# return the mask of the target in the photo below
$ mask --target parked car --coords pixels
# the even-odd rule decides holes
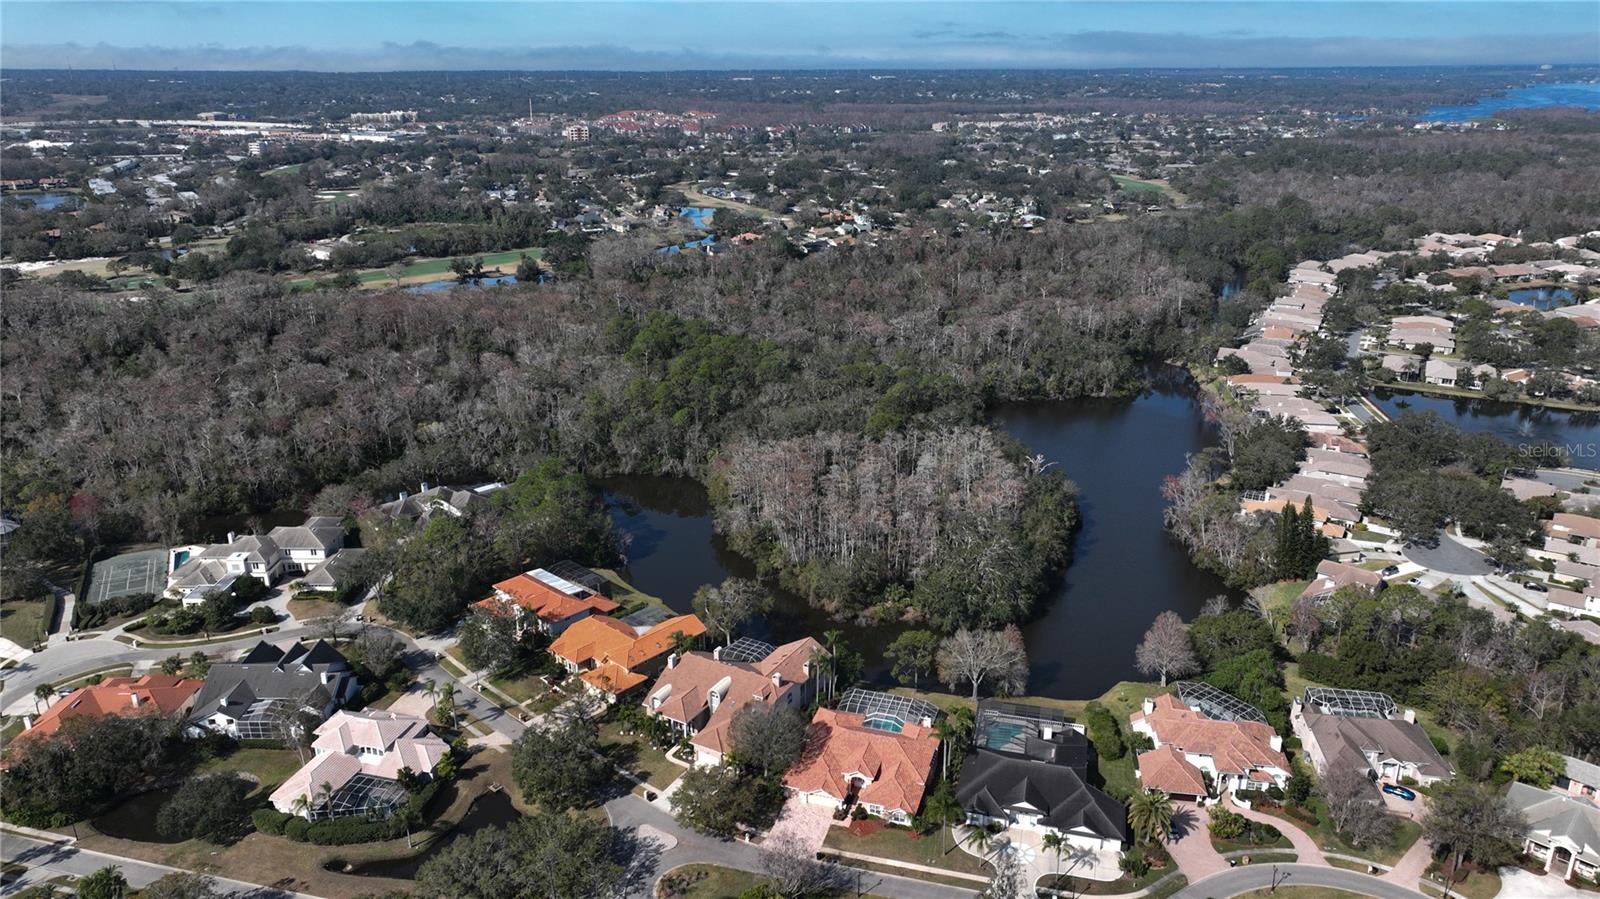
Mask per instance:
[[[1548,593],[1548,588],[1544,585],[1537,582],[1530,581],[1522,583],[1522,586],[1529,591],[1539,593]]]
[[[1417,794],[1412,790],[1406,787],[1394,784],[1383,784],[1381,788],[1382,792],[1396,796],[1407,801],[1413,801],[1417,798]]]
[[[1399,573],[1400,569],[1398,565],[1388,565],[1379,572],[1382,577],[1390,577]]]

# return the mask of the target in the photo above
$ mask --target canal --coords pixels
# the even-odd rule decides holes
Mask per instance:
[[[1157,613],[1170,608],[1191,619],[1208,597],[1228,592],[1220,580],[1196,568],[1162,527],[1161,480],[1182,470],[1187,455],[1213,444],[1217,436],[1201,417],[1193,386],[1181,372],[1169,371],[1139,397],[1116,400],[1085,400],[1014,405],[996,410],[993,423],[1045,458],[1078,484],[1083,525],[1075,541],[1073,562],[1041,605],[1041,614],[1024,628],[1032,667],[1029,693],[1060,698],[1093,698],[1120,680],[1138,678],[1133,665],[1133,649]],[[701,486],[687,479],[629,477],[603,481],[615,524],[626,541],[624,575],[640,589],[660,597],[675,609],[688,612],[695,587],[731,576],[753,577],[753,565],[729,549],[713,527],[709,506]],[[897,629],[839,624],[795,595],[780,592],[773,612],[750,629],[750,634],[776,643],[836,627],[867,660],[869,679],[888,683],[882,652]]]
[[[1408,411],[1435,413],[1446,422],[1463,430],[1489,433],[1516,447],[1532,452],[1548,443],[1564,448],[1572,466],[1600,471],[1600,414],[1557,410],[1517,403],[1508,403],[1477,399],[1461,399],[1378,389],[1373,395],[1374,402],[1389,416],[1396,417]],[[1530,466],[1549,460],[1530,458]]]

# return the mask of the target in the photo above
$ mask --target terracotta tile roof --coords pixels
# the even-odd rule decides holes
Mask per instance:
[[[612,663],[605,663],[595,668],[583,671],[580,676],[582,680],[604,693],[619,694],[627,692],[648,680],[647,676],[639,674]]]
[[[683,615],[665,620],[640,633],[623,622],[605,615],[592,615],[573,624],[551,644],[550,652],[578,667],[595,667],[582,675],[586,682],[610,693],[621,693],[643,682],[646,677],[632,673],[634,669],[671,651],[679,633],[696,638],[706,633],[704,625],[696,615]]]
[[[687,653],[659,676],[644,704],[654,714],[685,724],[692,724],[707,710],[712,692],[722,687],[718,706],[690,742],[718,752],[724,751],[727,727],[738,707],[749,701],[775,702],[788,690],[809,680],[809,663],[814,652],[822,649],[818,642],[808,637],[776,648],[769,656],[757,663],[723,661],[704,651]],[[665,689],[666,695],[659,707],[652,708],[654,697]],[[779,683],[772,682],[775,673]]]
[[[1272,749],[1273,728],[1264,723],[1244,720],[1222,721],[1211,719],[1191,709],[1175,696],[1166,694],[1154,698],[1154,710],[1148,715],[1141,711],[1133,713],[1132,720],[1148,722],[1160,747],[1173,747],[1185,753],[1211,756],[1218,772],[1242,775],[1257,767],[1274,767],[1287,771],[1289,767],[1283,752]]]
[[[586,665],[608,658],[619,658],[625,655],[637,636],[632,627],[619,620],[606,615],[593,615],[573,624],[551,643],[549,651],[561,659],[577,665]]]
[[[864,716],[823,708],[815,713],[802,757],[784,777],[785,786],[801,792],[822,792],[841,801],[850,793],[850,775],[858,775],[871,780],[858,791],[859,801],[913,814],[921,807],[940,741],[929,728],[907,723],[899,734],[864,726]]]
[[[1191,795],[1201,796],[1207,793],[1201,772],[1184,758],[1183,754],[1169,745],[1139,754],[1137,762],[1140,783],[1144,788],[1160,790],[1168,794]]]
[[[509,601],[546,622],[559,622],[591,610],[596,613],[607,614],[618,609],[619,604],[599,594],[591,594],[582,598],[571,596],[524,573],[494,584],[496,594],[475,604],[485,608],[492,602]]]
[[[167,714],[183,710],[203,685],[203,681],[165,675],[149,674],[139,678],[125,677],[109,678],[96,685],[80,688],[57,702],[38,717],[27,733],[45,735],[57,732],[66,718],[83,715],[98,718],[110,715],[124,716],[144,713]]]

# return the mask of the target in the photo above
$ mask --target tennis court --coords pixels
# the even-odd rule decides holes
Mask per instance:
[[[94,563],[85,593],[88,603],[96,603],[122,596],[143,593],[161,594],[166,584],[167,551],[163,548],[119,555]]]

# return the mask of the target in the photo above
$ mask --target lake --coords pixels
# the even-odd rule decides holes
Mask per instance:
[[[1600,109],[1600,84],[1586,83],[1550,83],[1511,89],[1503,93],[1481,98],[1472,104],[1430,108],[1419,119],[1429,122],[1463,122],[1490,117],[1503,110],[1572,107],[1591,110]]]
[[[5,201],[12,202],[24,200],[31,201],[34,207],[43,210],[52,210],[70,203],[76,204],[78,198],[74,194],[56,193],[9,193],[4,195]]]
[[[1079,485],[1083,526],[1075,541],[1073,562],[1042,603],[1040,616],[1024,627],[1032,666],[1028,693],[1069,699],[1095,697],[1120,680],[1139,678],[1133,666],[1134,648],[1157,613],[1170,608],[1191,619],[1208,597],[1229,592],[1219,579],[1196,568],[1162,526],[1161,480],[1182,470],[1187,455],[1215,443],[1216,435],[1203,420],[1187,377],[1175,372],[1135,399],[1036,403],[1003,407],[995,413],[995,424],[1057,466]],[[705,493],[696,482],[684,478],[630,477],[602,481],[615,525],[626,541],[623,575],[639,589],[660,597],[677,611],[690,611],[694,588],[733,575],[752,578],[755,569],[715,533]],[[774,612],[751,627],[750,634],[775,643],[840,627],[849,643],[866,657],[871,680],[888,682],[882,651],[898,628],[841,625],[794,595],[780,591]]]
[[[515,808],[509,795],[503,789],[483,794],[474,800],[468,812],[458,824],[425,851],[412,858],[370,861],[352,864],[347,867],[335,860],[323,866],[331,871],[358,876],[413,879],[422,865],[455,840],[488,827],[505,827],[522,818],[522,814]],[[436,797],[434,801],[441,809],[447,806]]]
[[[517,283],[517,277],[511,273],[506,275],[487,276],[477,281],[462,281],[452,277],[448,279],[407,286],[404,290],[411,293],[424,293],[450,290],[463,287],[490,287]]]
[[[1543,310],[1560,307],[1571,303],[1576,295],[1571,288],[1545,286],[1513,289],[1507,293],[1507,299],[1511,302]]]
[[[1449,423],[1464,430],[1490,433],[1515,446],[1532,448],[1547,442],[1565,447],[1573,466],[1600,471],[1600,414],[1547,409],[1524,404],[1495,402],[1477,399],[1462,399],[1380,390],[1374,392],[1373,399],[1386,414],[1394,417],[1406,411],[1433,412]]]
[[[93,820],[93,826],[102,833],[115,838],[146,842],[172,844],[184,841],[183,836],[165,837],[155,828],[155,822],[161,808],[175,796],[178,788],[175,786],[141,793],[126,800],[107,813]]]

